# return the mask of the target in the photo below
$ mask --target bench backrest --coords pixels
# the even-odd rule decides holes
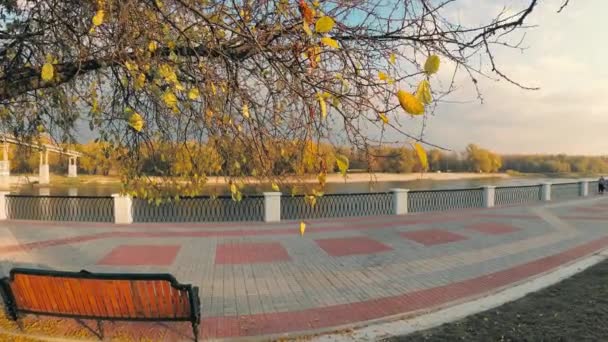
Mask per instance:
[[[5,300],[12,301],[13,310],[20,312],[80,317],[128,320],[175,320],[194,321],[198,315],[198,296],[192,286],[179,284],[170,274],[133,274],[73,272],[64,272],[16,268],[10,271],[10,278],[3,278],[2,284]]]

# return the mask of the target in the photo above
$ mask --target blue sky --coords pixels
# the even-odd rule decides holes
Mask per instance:
[[[531,16],[528,22],[540,26],[529,31],[524,45],[530,47],[523,54],[519,51],[501,51],[496,57],[503,71],[516,80],[527,85],[541,87],[536,91],[522,90],[504,81],[480,80],[480,85],[484,98],[484,105],[475,100],[475,92],[463,77],[458,84],[462,87],[451,96],[451,100],[467,102],[463,104],[443,104],[437,107],[435,116],[431,118],[427,137],[433,142],[461,151],[470,141],[502,153],[561,153],[594,155],[603,154],[608,155],[608,68],[605,61],[608,56],[608,48],[606,43],[608,0],[593,0],[571,1],[568,7],[560,14],[555,13],[563,0],[541,1],[539,8]],[[473,23],[499,10],[498,3],[504,4],[510,1],[464,0],[459,2],[458,16],[464,22]],[[438,79],[446,79],[453,71],[453,65],[444,63]],[[410,121],[411,132],[415,132],[415,121]]]

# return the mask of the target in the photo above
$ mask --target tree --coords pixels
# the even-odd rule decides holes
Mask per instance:
[[[311,144],[346,142],[360,150],[368,152],[383,140],[374,138],[365,127],[375,127],[383,132],[395,131],[408,138],[433,146],[423,135],[405,132],[398,120],[404,109],[412,115],[432,111],[433,106],[422,106],[434,99],[440,99],[454,89],[453,82],[442,88],[429,77],[438,69],[440,60],[452,64],[450,72],[465,72],[477,88],[477,78],[493,75],[523,87],[502,72],[494,57],[496,47],[516,47],[526,28],[525,21],[538,4],[538,0],[529,0],[520,8],[489,16],[481,26],[455,22],[453,14],[463,2],[453,0],[431,1],[306,1],[271,0],[257,1],[183,0],[5,0],[0,5],[0,119],[3,132],[27,138],[46,130],[62,143],[73,143],[78,120],[85,120],[100,140],[115,147],[127,187],[147,176],[140,150],[156,147],[182,152],[165,156],[168,165],[186,159],[180,146],[213,141],[213,147],[226,166],[248,160],[245,169],[261,178],[276,177],[274,165],[282,159],[271,145],[277,142],[296,142],[295,150],[302,151]],[[169,168],[157,175],[164,177],[185,176],[191,180],[215,172],[211,165],[208,170],[185,172],[180,168]],[[320,173],[322,155],[311,158],[299,158],[300,168],[315,168]],[[239,176],[228,170],[222,170],[231,176]],[[243,148],[234,152],[235,143]]]

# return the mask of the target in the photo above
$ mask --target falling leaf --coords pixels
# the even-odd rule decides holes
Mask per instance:
[[[345,176],[349,167],[349,160],[346,156],[338,154],[337,156],[336,154],[336,163],[339,169],[343,176]]]
[[[177,102],[177,98],[173,92],[169,91],[168,91],[163,94],[163,100],[168,107],[172,108],[176,108]]]
[[[379,72],[378,73],[378,78],[383,81],[385,81],[389,79],[389,76],[385,73],[381,71]]]
[[[148,50],[153,53],[154,52],[156,51],[157,47],[157,43],[154,41],[150,41],[150,43],[148,45]]]
[[[44,126],[43,125],[39,125],[37,126],[37,130],[39,133],[43,133],[45,130]]]
[[[104,17],[104,10],[100,10],[102,9],[98,10],[92,19],[92,21],[93,25],[98,26],[102,25]]]
[[[134,113],[130,116],[129,121],[129,126],[133,128],[136,132],[141,132],[143,128],[144,124],[143,119],[138,113]]]
[[[428,162],[427,155],[423,147],[418,143],[414,143],[413,145],[423,170],[427,170],[428,168]]]
[[[432,55],[427,58],[424,67],[425,72],[430,75],[435,73],[438,71],[440,64],[440,58],[436,55]]]
[[[422,102],[413,95],[408,92],[403,90],[399,90],[397,94],[398,99],[401,106],[407,113],[414,115],[420,115],[424,114],[424,106]]]
[[[318,95],[318,99],[322,116],[323,119],[325,119],[327,115],[327,106],[324,98],[323,95],[319,94]]]
[[[396,65],[396,55],[393,53],[391,53],[389,59],[390,64],[394,65],[395,63]]]
[[[306,229],[306,225],[304,221],[301,221],[300,224],[300,232],[301,236],[303,236],[305,232]]]
[[[194,100],[198,98],[199,96],[199,92],[198,88],[192,88],[188,93],[188,97],[190,100]]]
[[[250,116],[249,109],[247,104],[244,104],[242,107],[242,112],[243,118],[244,116],[247,120]]]
[[[338,41],[335,40],[329,37],[325,37],[321,38],[321,43],[325,45],[326,46],[337,49],[340,47]]]
[[[315,31],[319,33],[326,33],[332,30],[335,24],[335,22],[331,17],[327,16],[323,16],[316,22],[315,27]]]
[[[54,68],[52,63],[48,62],[44,64],[41,71],[41,76],[42,80],[47,82],[52,80],[54,73]]]
[[[215,84],[213,83],[211,83],[211,90],[213,95],[216,95],[217,94],[217,90]]]
[[[379,113],[379,114],[380,119],[385,123],[383,124],[388,124],[389,120],[387,116],[383,113]]]
[[[214,114],[212,110],[208,108],[207,108],[205,112],[206,117],[211,118],[213,115]]]
[[[429,82],[425,79],[419,83],[415,96],[424,104],[430,104],[432,101],[432,97]]]
[[[271,187],[274,191],[279,192],[280,192],[280,188],[277,184],[273,182],[271,185]]]

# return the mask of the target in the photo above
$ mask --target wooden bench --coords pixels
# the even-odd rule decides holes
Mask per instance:
[[[190,285],[179,284],[171,274],[140,274],[73,272],[65,272],[19,268],[15,268],[10,271],[10,275],[0,280],[0,293],[4,301],[8,316],[16,321],[19,313],[27,313],[76,318],[136,321],[191,321],[195,341],[198,340],[198,326],[200,322],[200,301],[197,288]]]

